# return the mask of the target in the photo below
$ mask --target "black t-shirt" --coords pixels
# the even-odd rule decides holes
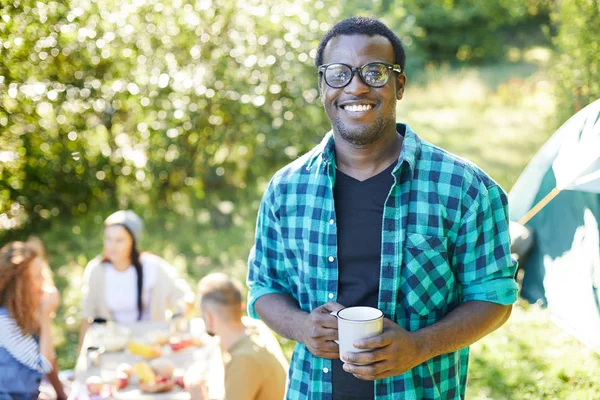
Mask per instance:
[[[396,163],[392,163],[387,169],[362,182],[355,179],[337,170],[334,188],[334,197],[337,225],[339,278],[337,302],[347,307],[354,306],[365,306],[378,307],[378,300],[382,237],[381,238],[384,203],[395,180],[391,173]],[[374,399],[374,383],[356,378],[343,370],[343,363],[338,359],[334,359],[332,365],[333,400],[350,399]]]

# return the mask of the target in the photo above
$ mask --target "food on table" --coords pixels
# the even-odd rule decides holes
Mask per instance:
[[[119,390],[124,388],[128,386],[129,382],[129,376],[127,373],[120,371],[122,372],[117,372],[117,374],[114,380],[114,385],[117,390]]]
[[[151,340],[156,344],[161,346],[166,345],[169,341],[169,335],[167,332],[161,331],[156,331],[150,333]]]
[[[136,363],[133,368],[133,372],[139,377],[141,383],[150,383],[156,381],[156,375],[148,363],[144,362]]]
[[[118,365],[116,369],[117,373],[123,372],[124,373],[129,377],[127,378],[131,377],[132,371],[133,373],[133,368],[130,364],[126,363],[122,363]]]
[[[204,342],[201,338],[197,337],[192,337],[191,340],[191,344],[194,346],[200,347],[204,346]]]
[[[161,352],[160,348],[156,347],[157,346],[145,344],[140,342],[133,341],[128,344],[127,348],[132,354],[139,355],[147,359],[152,359],[161,356],[162,352]]]
[[[107,336],[103,337],[102,342],[103,346],[105,347],[107,351],[112,352],[117,352],[123,350],[127,344],[129,337],[122,335],[118,336]]]
[[[155,373],[159,377],[163,377],[167,379],[171,379],[173,375],[175,368],[175,364],[171,360],[164,358],[157,358],[149,362],[150,366]]]
[[[103,380],[98,376],[94,376],[94,375],[89,377],[85,380],[85,384],[90,395],[100,395],[102,391],[103,387]]]
[[[153,393],[162,393],[170,391],[174,388],[175,384],[174,380],[166,380],[161,382],[155,382],[150,384],[146,383],[140,383],[140,388],[142,392]]]
[[[133,368],[134,373],[140,378],[140,388],[143,392],[154,393],[158,393],[167,392],[173,389],[175,385],[175,380],[172,378],[175,367],[173,363],[169,360],[164,358],[154,360],[150,363],[142,362],[136,364]]]
[[[178,351],[182,350],[193,345],[193,343],[191,337],[171,337],[169,340],[169,344],[171,348],[171,350],[175,352]]]

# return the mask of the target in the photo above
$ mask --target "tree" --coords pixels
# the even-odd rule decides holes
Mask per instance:
[[[552,79],[556,86],[557,102],[557,119],[556,124],[560,125],[576,112],[600,97],[600,49],[596,38],[600,37],[600,2],[596,0],[575,0],[569,1],[557,2],[552,18],[557,27],[558,32],[554,40],[557,50]]]
[[[234,201],[257,196],[258,182],[291,159],[313,146],[327,128],[326,117],[317,103],[318,93],[313,59],[317,41],[329,25],[309,14],[307,2],[242,0],[214,3],[210,0],[180,1],[164,4],[157,1],[125,3],[111,0],[42,3],[28,0],[13,2],[3,1],[0,16],[0,123],[4,158],[11,161],[0,164],[0,214],[9,225],[33,226],[54,215],[75,215],[93,207],[141,206],[150,211],[166,206],[180,212],[190,212],[192,203],[209,208],[225,199]]]

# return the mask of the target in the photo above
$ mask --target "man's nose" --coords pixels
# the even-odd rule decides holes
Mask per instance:
[[[357,70],[348,85],[344,89],[345,92],[355,95],[365,93],[370,91],[370,87],[363,82],[358,71]]]

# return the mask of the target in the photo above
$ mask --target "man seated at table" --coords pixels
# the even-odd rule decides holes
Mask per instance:
[[[207,333],[219,337],[223,357],[224,369],[225,400],[280,400],[284,397],[288,364],[277,341],[269,329],[262,322],[241,316],[243,308],[241,284],[237,280],[221,273],[213,273],[203,278],[198,284],[198,304],[206,326]],[[203,382],[189,386],[190,380],[186,376],[186,384],[193,400],[208,399]],[[198,382],[201,377],[196,377]]]

